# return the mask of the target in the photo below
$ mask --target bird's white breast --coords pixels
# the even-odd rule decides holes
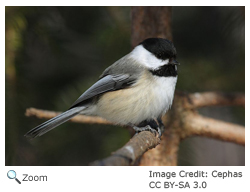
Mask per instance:
[[[158,116],[163,115],[171,106],[173,101],[175,88],[177,80],[177,77],[162,77],[154,76],[155,80],[155,86],[152,87],[152,91],[156,92],[155,93],[154,97],[155,97],[154,101],[152,101],[155,111],[158,111]],[[159,111],[157,109],[158,107]]]
[[[129,123],[136,125],[145,120],[148,120],[153,118],[157,118],[167,111],[172,104],[177,77],[160,77],[154,76],[149,72],[147,70],[131,88],[123,89],[116,91],[112,92],[108,92],[101,96],[96,106],[96,115],[106,118],[108,120],[118,124],[125,125]]]

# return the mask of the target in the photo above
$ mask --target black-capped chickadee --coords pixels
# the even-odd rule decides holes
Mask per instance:
[[[68,110],[34,128],[27,132],[25,136],[34,137],[40,136],[72,118],[78,114],[97,116],[102,117],[118,125],[128,125],[133,127],[136,132],[147,130],[154,132],[158,131],[161,137],[163,124],[162,125],[161,118],[171,106],[173,100],[175,88],[177,80],[177,65],[179,64],[176,60],[176,50],[172,42],[166,39],[158,38],[148,38],[135,47],[132,51],[110,66],[102,73],[99,80],[81,95],[72,105]]]

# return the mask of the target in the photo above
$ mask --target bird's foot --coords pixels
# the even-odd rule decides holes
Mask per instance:
[[[158,134],[159,139],[161,137],[162,133],[161,129],[158,127],[157,126],[157,131],[155,128],[151,128],[151,126],[149,125],[144,126],[146,127],[141,127],[133,126],[133,128],[135,131],[137,135],[139,132],[145,131],[149,131],[155,135],[156,137]]]

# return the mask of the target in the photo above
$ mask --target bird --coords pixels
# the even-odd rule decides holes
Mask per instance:
[[[24,136],[34,138],[44,134],[79,114],[91,116],[99,116],[118,125],[125,126],[132,126],[136,133],[143,131],[149,131],[161,137],[164,127],[161,118],[170,108],[172,104],[178,75],[176,66],[181,64],[176,60],[177,52],[172,41],[162,38],[147,38],[141,42],[129,53],[106,68],[97,81],[88,89],[70,106],[68,110],[28,131]]]

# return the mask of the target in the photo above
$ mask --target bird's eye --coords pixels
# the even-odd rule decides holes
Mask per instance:
[[[169,61],[177,60],[176,59],[175,55],[174,57],[171,57]]]

